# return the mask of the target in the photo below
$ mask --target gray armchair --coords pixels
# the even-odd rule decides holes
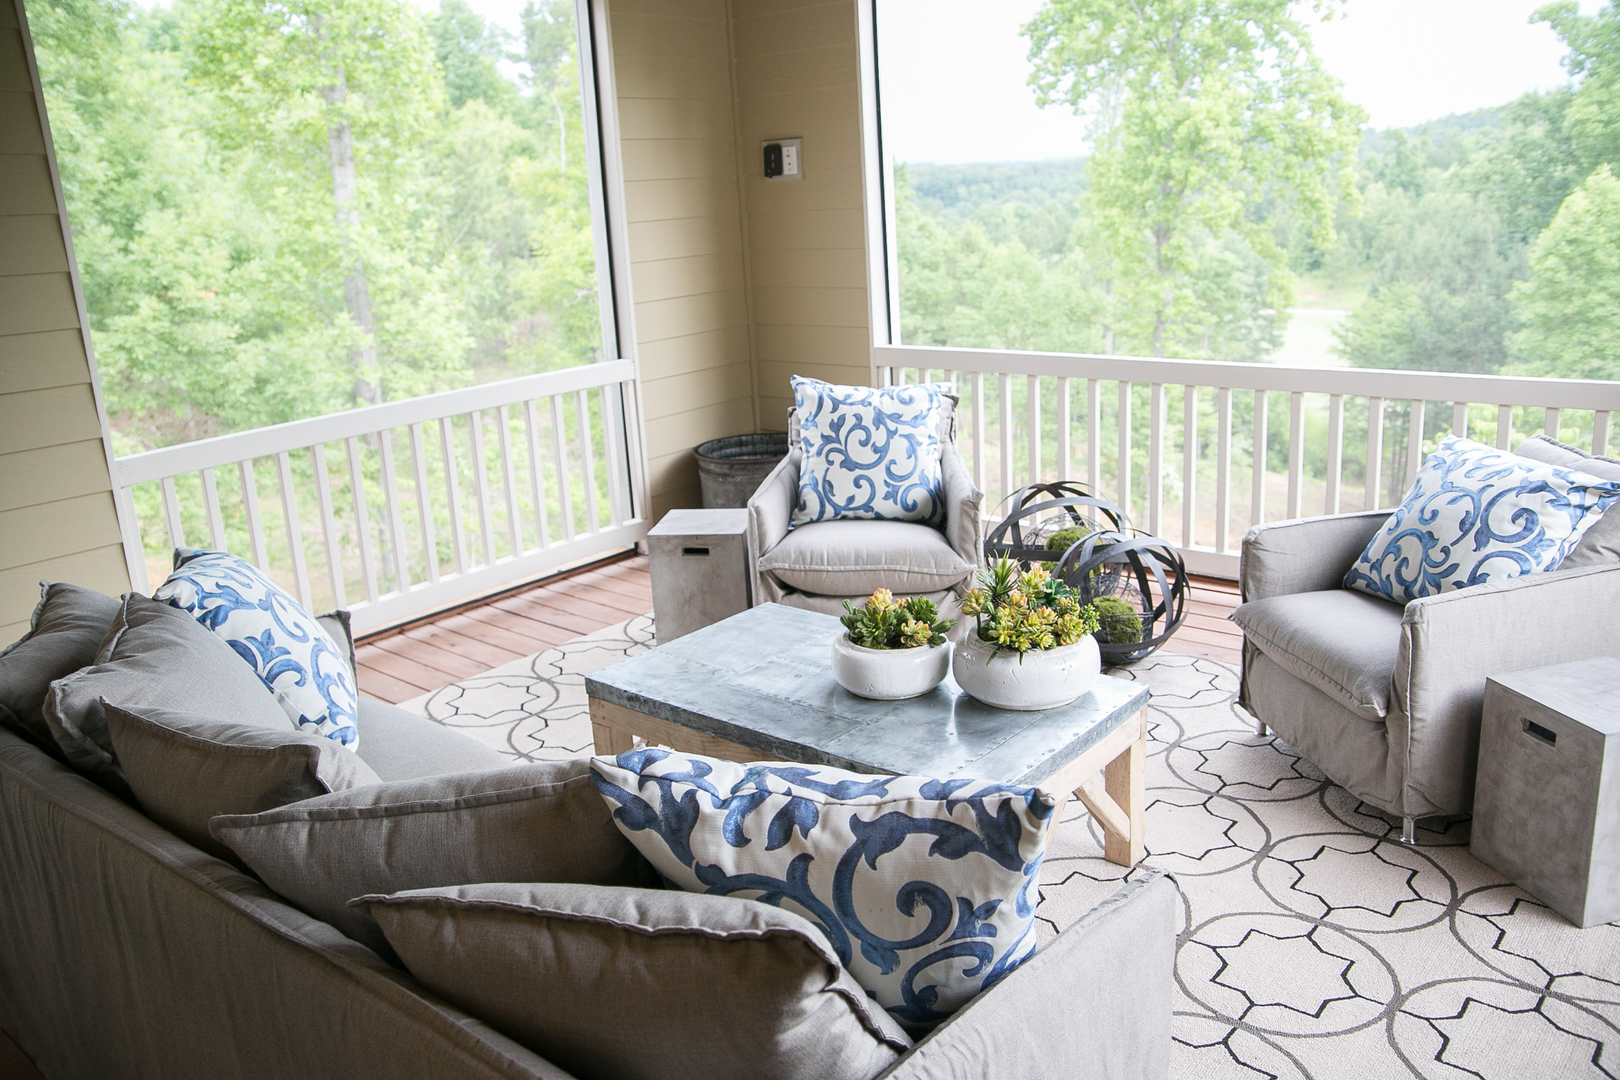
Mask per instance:
[[[1404,607],[1342,588],[1343,577],[1386,518],[1388,510],[1271,523],[1253,528],[1243,541],[1240,574],[1241,605],[1231,616],[1245,633],[1240,701],[1261,722],[1358,798],[1403,820],[1403,841],[1413,842],[1416,818],[1467,813],[1472,805],[1481,709],[1487,676],[1600,655],[1620,655],[1620,563],[1610,562],[1513,578],[1413,600]]]
[[[748,549],[753,581],[752,603],[776,603],[841,615],[843,601],[863,599],[879,588],[888,587],[897,595],[923,595],[937,602],[949,618],[956,599],[968,589],[981,558],[980,511],[983,495],[975,486],[955,445],[954,417],[947,418],[942,443],[942,473],[946,519],[942,528],[913,523],[863,520],[826,521],[788,528],[797,498],[802,448],[790,413],[790,452],[749,499]]]

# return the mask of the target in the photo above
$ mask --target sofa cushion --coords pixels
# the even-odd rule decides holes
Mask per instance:
[[[533,763],[471,773],[386,783],[324,796],[254,815],[216,817],[211,826],[214,837],[235,852],[264,882],[293,904],[387,956],[388,947],[376,925],[346,902],[359,894],[495,881],[646,884],[651,874],[645,861],[614,826],[590,779],[587,761]]]
[[[377,921],[412,975],[430,992],[484,1020],[579,1077],[650,1080],[867,1080],[878,1075],[910,1047],[910,1041],[866,996],[840,965],[815,927],[795,914],[752,901],[660,890],[614,889],[575,885],[487,884],[359,897],[354,903]]]
[[[1577,470],[1606,480],[1620,481],[1620,461],[1606,457],[1593,456],[1544,435],[1537,435],[1525,441],[1514,451],[1517,456],[1567,469]],[[1620,562],[1620,512],[1604,511],[1559,565],[1560,570]]]
[[[816,594],[836,596],[866,596],[880,588],[889,588],[897,597],[937,591],[957,585],[972,573],[974,567],[952,548],[942,533],[927,525],[886,521],[828,521],[795,527],[759,561],[759,567],[789,587]]]
[[[126,708],[145,706],[181,711],[279,731],[288,730],[289,718],[265,685],[225,642],[178,608],[137,594],[126,595],[93,665],[52,683],[43,710],[52,735],[73,766],[121,793],[128,793],[107,732],[102,700]]]
[[[938,1023],[1033,955],[1040,866],[1053,822],[1054,798],[1037,788],[973,780],[863,775],[832,768],[767,762],[748,765],[654,748],[591,759],[598,788],[614,813],[614,820],[667,880],[688,891],[744,896],[797,910],[823,930],[839,960],[868,992],[909,1030]]]
[[[948,386],[927,384],[881,388],[837,385],[793,375],[792,382],[802,450],[797,500],[791,519],[792,526],[838,519],[907,521],[937,524],[944,520],[941,460],[941,403]]]
[[[295,723],[356,750],[358,734],[355,719],[357,696],[354,672],[345,652],[315,617],[254,566],[229,552],[195,551],[179,559],[175,571],[152,595],[190,613],[204,626],[221,637],[260,676]]]
[[[41,598],[32,615],[29,632],[0,653],[0,724],[35,743],[60,760],[65,759],[44,718],[43,707],[51,683],[92,664],[119,611],[121,602],[97,591],[68,584],[41,581]]]
[[[1607,508],[1620,501],[1620,480],[1604,480],[1585,472],[1540,463],[1455,436],[1446,436],[1422,465],[1412,488],[1346,575],[1344,586],[1403,604],[1417,598],[1556,568]]]
[[[1381,720],[1388,714],[1404,609],[1400,606],[1348,589],[1280,595],[1242,604],[1229,617],[1242,628],[1247,639],[1288,672],[1310,684],[1366,719]]]
[[[502,768],[511,764],[511,759],[465,734],[394,705],[363,697],[358,702],[357,725],[360,736],[357,754],[385,781],[405,780],[423,777]]]
[[[139,806],[150,818],[193,845],[220,858],[232,859],[230,850],[209,834],[209,819],[218,814],[252,814],[337,791],[381,783],[368,765],[330,740],[299,731],[284,717],[281,731],[165,709],[108,705],[104,711],[108,734],[125,779]]]

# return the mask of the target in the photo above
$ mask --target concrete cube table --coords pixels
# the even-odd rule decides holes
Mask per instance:
[[[662,645],[749,608],[749,568],[746,537],[749,512],[736,508],[670,510],[647,534],[656,641]]]
[[[1042,787],[1065,802],[1071,792],[1080,798],[1104,831],[1106,858],[1120,865],[1135,865],[1144,855],[1146,687],[1103,675],[1093,689],[1068,706],[1041,712],[1012,712],[989,707],[964,694],[951,677],[929,694],[901,701],[877,701],[853,696],[836,683],[831,672],[831,643],[844,629],[833,616],[767,603],[587,676],[586,684],[597,754],[618,754],[632,749],[635,738],[681,751],[739,761],[778,760],[822,764],[858,772],[972,778]]]

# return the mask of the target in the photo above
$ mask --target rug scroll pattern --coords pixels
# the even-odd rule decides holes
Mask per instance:
[[[1468,854],[1467,822],[1425,822],[1415,848],[1398,844],[1399,825],[1360,803],[1274,737],[1261,737],[1236,700],[1237,672],[1217,661],[1162,654],[1114,674],[1151,688],[1146,863],[1175,873],[1181,893],[1173,1077],[1362,1080],[1382,1078],[1620,1078],[1620,924],[1578,930]],[[590,753],[591,733],[583,682],[587,673],[653,646],[651,620],[645,615],[419,698],[407,706],[522,761],[563,759]],[[1129,872],[1102,859],[1101,833],[1076,800],[1055,835],[1045,863],[1039,919],[1046,939],[1114,890]]]

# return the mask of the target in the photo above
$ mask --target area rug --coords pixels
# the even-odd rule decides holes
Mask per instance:
[[[1236,703],[1237,673],[1220,662],[1163,654],[1111,673],[1151,688],[1146,864],[1173,872],[1181,895],[1172,1077],[1370,1080],[1386,1077],[1461,1078],[1620,1078],[1620,925],[1579,930],[1470,856],[1466,820],[1420,830],[1416,848],[1398,844],[1398,825],[1362,804],[1275,738],[1256,736],[1253,720]],[[592,752],[584,683],[585,674],[652,647],[651,619],[642,616],[435,692],[406,705],[521,760],[563,759]],[[1130,874],[1102,858],[1100,832],[1076,800],[1052,841],[1043,876],[1040,916],[1047,939],[1108,894]]]

